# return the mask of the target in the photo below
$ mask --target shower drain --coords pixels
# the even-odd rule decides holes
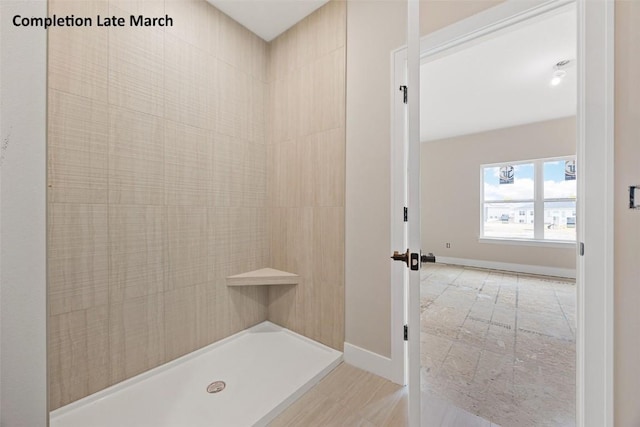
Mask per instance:
[[[210,393],[216,393],[220,392],[224,390],[227,384],[223,381],[216,381],[214,382],[213,382],[207,386],[207,392]]]

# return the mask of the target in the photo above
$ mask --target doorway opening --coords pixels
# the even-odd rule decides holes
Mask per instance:
[[[577,105],[574,122],[576,150],[568,154],[533,154],[526,157],[507,156],[479,163],[475,170],[478,194],[471,199],[454,196],[458,208],[450,211],[446,222],[428,225],[439,229],[458,224],[461,212],[473,208],[479,215],[476,244],[507,246],[505,259],[487,264],[487,259],[476,257],[485,263],[475,264],[473,258],[463,258],[453,253],[458,246],[449,239],[442,239],[443,249],[422,242],[422,251],[433,251],[441,263],[455,261],[465,269],[480,268],[516,272],[516,285],[521,274],[523,287],[532,276],[551,276],[536,279],[558,282],[557,289],[577,276],[576,294],[573,326],[575,379],[573,404],[576,409],[574,419],[557,417],[555,424],[612,425],[612,402],[610,396],[612,388],[612,240],[607,231],[612,227],[611,201],[613,160],[612,151],[613,138],[612,85],[613,5],[605,0],[589,2],[577,0],[577,44],[575,64],[577,76]],[[572,1],[543,1],[527,6],[515,1],[508,1],[422,38],[420,51],[423,62],[436,61],[484,41],[483,36],[495,37],[513,31],[526,20],[529,26],[572,8]],[[394,212],[400,212],[398,202],[403,199],[409,207],[409,219],[426,208],[404,197],[407,186],[420,180],[415,168],[401,170],[401,157],[413,159],[420,150],[412,138],[406,143],[403,124],[406,116],[413,117],[417,109],[407,111],[400,106],[394,106],[394,147],[392,154],[393,187],[392,196],[392,247],[404,247],[402,239],[407,231]],[[498,179],[504,167],[517,172],[516,165],[533,163],[534,196],[525,200],[484,198],[483,168],[498,167]],[[560,203],[569,197],[545,195],[545,165],[552,162],[570,168],[579,165],[575,195],[577,221],[566,214],[563,221]],[[420,281],[410,272],[405,291],[409,324],[409,346],[403,351],[409,356],[400,363],[394,357],[393,348],[403,349],[396,334],[393,338],[392,357],[397,363],[407,367],[407,381],[415,387],[420,376],[420,361],[414,350],[420,337],[412,331],[422,310],[419,299],[409,295]],[[571,235],[576,230],[577,244],[572,252],[576,267],[558,265],[551,250],[569,245],[559,237]],[[516,241],[524,237],[505,236],[511,243],[487,241],[502,238],[491,234],[502,221],[516,233],[527,224],[527,216],[534,221],[527,232],[534,236],[525,243]],[[507,257],[524,247],[545,249],[544,262],[518,263]],[[531,202],[530,210],[523,206],[514,213],[491,214],[488,209],[493,202]],[[402,84],[407,56],[405,49],[394,52],[394,83]],[[439,186],[463,173],[465,168],[453,166],[425,185]],[[565,59],[559,59],[552,67],[548,83],[566,78]],[[552,284],[555,299],[571,332],[571,304],[562,303]],[[508,129],[537,123],[559,120],[566,117],[543,117],[538,120],[501,126]],[[410,386],[409,411],[414,422],[421,406],[415,404],[416,394]],[[408,231],[410,242],[417,227],[410,225]],[[537,332],[520,324],[523,334]],[[478,63],[470,63],[466,68],[481,69]],[[462,158],[466,152],[459,150],[452,156]],[[485,218],[497,221],[485,228]],[[493,129],[484,129],[475,133],[486,133]],[[543,184],[535,186],[536,176]],[[503,80],[514,76],[503,73]],[[461,387],[467,396],[469,387]],[[516,310],[514,323],[520,319]],[[549,221],[545,224],[545,207]],[[520,178],[526,178],[521,167]],[[442,250],[450,250],[443,258]],[[410,246],[414,252],[421,247]]]
[[[421,66],[421,248],[436,255],[438,264],[424,264],[421,274],[421,322],[420,326],[423,420],[425,425],[443,425],[444,417],[457,417],[461,426],[471,422],[525,426],[548,425],[575,425],[576,368],[575,345],[576,281],[576,88],[576,9],[573,3],[423,59]]]

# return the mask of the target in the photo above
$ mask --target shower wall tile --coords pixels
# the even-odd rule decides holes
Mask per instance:
[[[48,345],[49,403],[52,408],[56,408],[76,400],[110,385],[110,369],[108,327],[108,307],[104,305],[84,310],[50,316],[48,324]]]
[[[203,206],[168,206],[167,211],[167,232],[168,236],[167,243],[168,251],[166,261],[166,267],[168,271],[165,287],[165,291],[207,283],[208,277],[208,250],[207,227],[207,208]]]
[[[166,34],[177,38],[189,44],[210,55],[216,55],[218,48],[218,41],[220,25],[220,12],[203,1],[197,0],[165,0],[165,5],[166,13],[173,18],[175,24],[171,27],[166,27]]]
[[[232,226],[236,215],[239,211],[239,208],[220,207],[218,208],[208,208],[207,213],[208,217],[207,226],[208,256],[208,282],[221,281],[223,284],[226,277],[233,274],[234,268],[232,264],[231,248],[234,237]]]
[[[345,36],[346,25],[345,1],[332,1],[310,15],[271,43],[269,69],[271,82],[269,89],[268,168],[267,185],[271,267],[300,274],[300,283],[294,287],[280,287],[269,290],[268,316],[270,320],[341,351],[344,339],[344,234],[345,160]]]
[[[52,27],[47,30],[49,42],[48,69],[48,87],[68,93],[106,102],[108,89],[108,34],[107,29],[91,26],[89,27]],[[49,15],[66,16],[72,15],[92,17],[108,14],[108,1],[87,1],[49,0]]]
[[[136,375],[166,362],[164,332],[164,293],[157,294],[126,300],[122,303],[111,303],[109,315],[109,350],[111,369],[111,382],[116,383]]]
[[[248,148],[248,144],[225,135],[217,133],[214,137],[213,148],[213,161],[212,188],[213,196],[210,200],[214,206],[226,207],[237,206],[241,206],[244,197],[243,178],[243,169],[245,154]]]
[[[317,308],[321,322],[315,321],[319,326],[317,331],[320,342],[335,348],[342,348],[344,337],[344,237],[345,233],[344,224],[344,209],[340,207],[323,207],[315,210],[313,227],[314,231],[313,245],[314,263],[313,281],[314,293],[314,301],[318,302]]]
[[[165,190],[164,185],[164,129],[162,119],[148,114],[136,112],[116,107],[111,107],[109,113],[109,203],[114,204],[164,205]]]
[[[117,27],[109,30],[108,50],[109,54],[109,103],[132,110],[146,113],[161,117],[164,112],[163,85],[164,84],[163,49],[164,43],[163,30],[152,27],[145,28],[137,27]],[[127,16],[126,12],[116,6],[110,6],[109,11],[112,15]]]
[[[251,82],[252,78],[248,74],[229,64],[223,61],[217,61],[217,106],[218,112],[216,129],[219,133],[245,141],[249,139],[249,133],[250,115],[252,100],[248,99],[251,92]]]
[[[51,203],[106,203],[108,195],[108,109],[106,103],[50,89],[49,94],[48,149],[48,196]]]
[[[269,197],[270,206],[277,206],[281,207],[286,206],[291,207],[300,206],[301,190],[300,186],[303,184],[300,180],[302,172],[300,158],[307,153],[299,153],[300,147],[295,141],[290,143],[270,144],[267,149],[268,155],[268,171],[267,189]]]
[[[243,199],[242,206],[263,207],[267,206],[267,146],[263,144],[248,144],[243,161],[242,171],[243,183]]]
[[[314,206],[344,206],[345,200],[345,176],[346,162],[345,153],[346,147],[345,128],[339,128],[319,133],[309,137],[312,147],[315,168],[310,165],[316,183],[313,202]]]
[[[109,279],[110,301],[112,305],[127,300],[162,292],[166,273],[166,207],[159,206],[112,205],[109,209],[109,246],[110,252]]]
[[[108,301],[108,285],[109,271],[107,223],[108,225],[107,205],[74,204],[68,203],[61,204],[50,203],[48,211],[48,287],[49,313],[53,316],[87,308],[106,305]]]
[[[215,129],[217,113],[218,91],[216,83],[219,78],[218,62],[215,57],[180,39],[169,34],[165,34],[164,89],[165,117],[173,121],[186,124],[203,129]]]
[[[171,360],[195,350],[208,344],[209,330],[208,313],[209,309],[207,297],[207,286],[205,284],[194,286],[186,287],[170,291],[165,293],[164,313],[165,331],[165,353],[167,360]]]
[[[303,325],[297,321],[298,317],[298,307],[296,303],[296,296],[300,285],[280,285],[278,286],[270,286],[268,290],[268,320],[279,325],[287,325],[288,329],[292,325]],[[298,333],[302,333],[305,331],[297,330]]]
[[[227,299],[229,301],[230,319],[231,330],[235,333],[266,320],[267,312],[267,306],[268,290],[266,286],[249,286],[245,287],[229,287]]]
[[[212,197],[213,189],[212,175],[213,171],[213,135],[210,131],[171,121],[165,120],[164,134],[165,144],[165,200],[168,205],[206,206]]]
[[[310,36],[312,41],[308,44],[315,46],[316,55],[320,57],[346,45],[346,0],[329,1],[325,7],[319,9],[317,13],[311,15],[307,18],[309,22],[309,28],[307,32]],[[304,49],[304,44],[300,49]]]
[[[254,51],[252,43],[257,36],[253,34],[224,13],[220,12],[219,17],[218,49],[216,53],[219,59],[240,72],[247,74],[251,73],[253,69],[253,64],[252,55]]]
[[[267,129],[267,112],[266,103],[268,99],[268,90],[269,84],[257,78],[252,78],[249,96],[249,121],[248,138],[249,142],[254,143],[265,144],[267,141],[266,135]]]
[[[299,95],[302,87],[302,74],[299,72],[286,75],[273,80],[270,85],[269,90],[269,109],[271,117],[269,125],[269,143],[275,143],[290,142],[296,138],[300,133],[299,129],[301,125],[301,106],[303,102],[307,102]]]
[[[132,14],[141,14],[149,16],[159,16],[164,15],[165,11],[164,0],[109,0],[109,6],[112,8],[117,8]]]
[[[336,36],[324,19],[308,18],[308,30],[295,30],[284,45],[297,48],[295,56],[274,48],[202,0],[110,0],[72,1],[50,0],[51,11],[59,15],[93,16],[139,14],[174,17],[173,28],[96,28],[51,30],[48,49],[50,94],[49,101],[49,290],[51,329],[49,339],[51,410],[270,318],[298,332],[305,333],[305,306],[315,294],[313,247],[316,205],[339,203],[327,187],[340,186],[340,175],[335,169],[319,170],[314,158],[331,163],[340,161],[339,147],[324,143],[323,133],[306,141],[312,120],[301,115],[311,111],[314,93],[312,72],[331,51]],[[271,291],[267,287],[227,288],[226,276],[269,266],[302,272],[303,286]],[[275,244],[271,233],[274,194],[282,207],[278,224],[282,251],[270,257]],[[325,332],[315,315],[321,312],[314,301],[312,338]],[[276,76],[272,53],[284,57]],[[309,31],[329,31],[322,39],[309,35]],[[277,148],[268,147],[276,135]],[[274,166],[283,169],[276,178]],[[301,170],[302,161],[311,168]]]

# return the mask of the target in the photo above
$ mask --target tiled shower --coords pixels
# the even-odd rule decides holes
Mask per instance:
[[[48,35],[48,321],[49,399],[52,410],[186,354],[263,321],[268,320],[341,351],[344,335],[345,51],[346,5],[341,1],[331,1],[268,44],[203,0],[73,1],[49,0],[49,14],[86,16],[140,13],[153,16],[171,15],[175,26],[163,28],[50,28]],[[225,277],[268,266],[301,275],[300,285],[227,288]]]

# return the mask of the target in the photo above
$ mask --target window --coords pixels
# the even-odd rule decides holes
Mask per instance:
[[[576,241],[576,177],[575,156],[551,159],[542,159],[481,166],[482,186],[481,190],[482,218],[481,237],[488,238],[531,240]]]

